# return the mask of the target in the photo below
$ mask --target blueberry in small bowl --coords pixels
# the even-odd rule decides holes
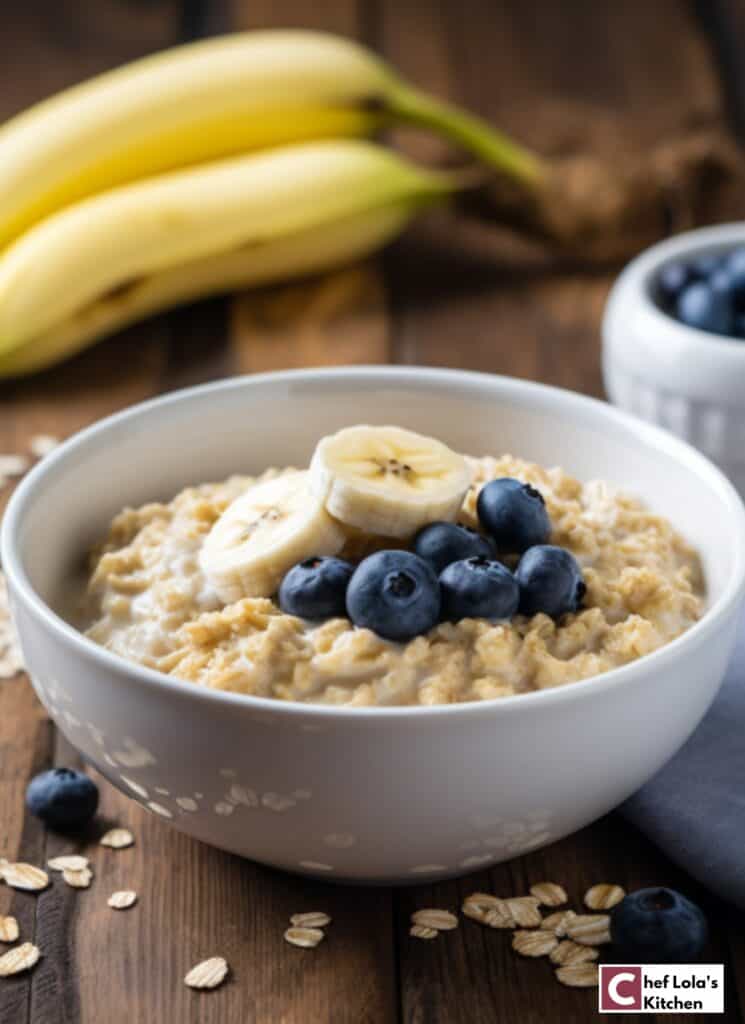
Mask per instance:
[[[565,549],[552,545],[536,545],[525,552],[518,565],[515,574],[520,590],[520,600],[519,609],[521,613],[530,616],[540,613],[556,618],[579,609],[586,591],[586,587],[580,567],[573,555]]]
[[[433,567],[436,573],[440,573],[450,564],[465,559],[477,557],[492,559],[496,556],[496,550],[492,541],[476,531],[460,523],[448,522],[434,522],[422,528],[415,536],[412,544],[414,552]]]
[[[27,788],[26,795],[26,803],[30,811],[47,825],[58,830],[76,829],[84,825],[94,817],[98,806],[99,794],[97,786],[86,774],[67,768],[56,768],[39,774],[32,779]]]
[[[668,888],[659,887],[642,889],[629,894],[610,912],[610,930],[612,945],[611,956],[617,962],[642,963],[686,963],[698,960],[707,940],[707,924],[703,913],[698,906],[676,891]]]
[[[653,291],[658,306],[683,324],[712,334],[731,337],[745,337],[745,247],[739,246],[726,250],[693,255],[685,259],[677,258],[664,263],[656,275]]]
[[[465,618],[483,618],[491,620],[510,620],[517,612],[520,596],[519,586],[513,574],[501,563],[482,556],[477,556],[452,563],[446,567],[440,576],[441,602],[441,616],[443,620],[457,622]]]
[[[734,308],[730,279],[726,270],[718,270],[707,280],[697,280],[685,287],[676,298],[675,311],[679,320],[688,326],[718,334],[730,334],[733,326]]]
[[[355,625],[368,628],[386,639],[403,642],[428,631],[438,622],[440,614],[440,589],[434,569],[418,555],[402,550],[382,550],[363,560],[354,572],[348,587],[346,600],[348,616]]]
[[[491,481],[482,488],[477,498],[477,513],[480,524],[495,542],[500,553],[522,553],[532,546],[545,543],[550,536],[551,525],[543,496],[536,488],[517,479],[506,477]]]
[[[284,578],[280,586],[279,595],[280,609],[288,614],[311,620],[329,619],[346,616],[346,594],[349,582],[354,572],[354,565],[340,558],[320,556],[304,560],[293,567]]]

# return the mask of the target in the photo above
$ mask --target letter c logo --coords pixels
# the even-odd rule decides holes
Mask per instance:
[[[636,976],[630,972],[619,972],[613,976],[608,985],[608,993],[611,999],[620,1006],[628,1006],[633,1005],[636,1001],[634,996],[624,996],[619,993],[619,988],[621,984],[628,982],[633,984],[636,980]]]

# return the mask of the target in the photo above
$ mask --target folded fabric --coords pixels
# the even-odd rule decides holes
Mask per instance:
[[[745,618],[743,614],[738,642],[721,689],[705,718],[681,750],[655,777],[619,809],[669,856],[703,884],[729,902],[745,909]]]

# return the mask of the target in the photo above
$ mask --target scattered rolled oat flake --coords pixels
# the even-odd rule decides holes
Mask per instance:
[[[467,917],[480,923],[489,925],[493,927],[513,927],[514,923],[505,902],[497,897],[489,894],[477,892],[466,897],[461,908],[462,913]],[[489,919],[491,915],[491,923]]]
[[[624,888],[618,885],[612,884],[599,884],[591,887],[584,895],[584,902],[587,907],[592,910],[609,910],[623,900],[626,894]]]
[[[5,882],[12,888],[29,891],[41,891],[49,885],[49,877],[45,871],[32,865],[24,863],[7,863],[0,868],[0,872]]]
[[[493,928],[509,929],[515,927],[515,923],[511,913],[505,901],[490,894],[475,893],[465,899],[461,909],[464,915],[480,923]]]
[[[87,867],[82,870],[73,870],[65,869],[62,873],[63,880],[70,886],[74,888],[89,888],[93,875],[92,871]]]
[[[303,927],[290,927],[284,933],[284,939],[291,944],[303,948],[313,948],[319,944],[324,938],[324,932],[317,928]]]
[[[51,435],[39,434],[31,438],[30,445],[30,450],[35,457],[42,458],[56,448],[60,443],[59,439]]]
[[[298,927],[322,928],[331,923],[331,917],[327,914],[323,912],[306,912],[293,914],[290,919],[292,925]]]
[[[130,846],[134,844],[134,836],[127,828],[113,828],[105,833],[100,840],[100,845],[115,849],[122,849]]]
[[[503,901],[503,906],[487,910],[483,918],[483,923],[489,927],[495,929],[513,929],[517,927],[517,923],[506,901]]]
[[[19,926],[16,918],[11,916],[0,916],[0,942],[9,943],[17,941],[19,937]]]
[[[558,980],[566,986],[582,988],[597,987],[598,983],[598,968],[596,963],[589,963],[570,964],[557,968],[555,973]]]
[[[17,477],[23,475],[28,469],[30,465],[30,461],[26,456],[13,454],[7,455],[0,455],[0,477]]]
[[[72,855],[64,855],[52,858],[48,860],[47,865],[51,870],[61,872],[66,870],[75,871],[81,871],[89,866],[89,859],[83,856],[74,854]]]
[[[0,957],[0,977],[4,977],[14,975],[31,968],[36,964],[40,956],[40,949],[31,943],[27,942],[8,951]]]
[[[550,960],[557,965],[571,965],[593,961],[597,960],[599,954],[597,948],[587,946],[583,946],[571,940],[565,939],[554,948],[550,954]]]
[[[426,940],[434,939],[438,936],[439,932],[437,929],[417,924],[413,924],[408,932],[411,936]]]
[[[198,964],[189,971],[184,979],[184,983],[189,987],[196,989],[212,989],[221,984],[227,975],[229,968],[227,961],[221,957],[212,957]]]
[[[530,894],[538,900],[541,905],[548,907],[558,907],[568,902],[568,897],[566,892],[562,886],[552,882],[540,882],[530,887]]]
[[[458,918],[449,911],[440,909],[429,908],[416,911],[411,916],[411,920],[413,924],[417,924],[427,928],[434,928],[439,931],[445,931],[457,928],[458,924]]]
[[[541,926],[542,916],[538,908],[539,900],[532,896],[525,896],[523,897],[514,897],[506,900],[507,907],[516,925],[522,928],[529,928]]]
[[[137,899],[137,895],[133,890],[115,891],[108,899],[107,903],[109,907],[120,910],[129,908],[134,905]]]
[[[514,933],[512,939],[512,948],[521,955],[529,957],[539,957],[548,955],[557,947],[559,940],[551,932],[540,929],[535,930],[519,930]]]
[[[552,931],[559,938],[565,937],[568,926],[577,915],[573,910],[565,910],[556,912],[545,917],[540,924],[540,928]]]
[[[608,915],[578,915],[568,924],[567,933],[569,938],[582,945],[595,946],[610,943],[610,919]]]

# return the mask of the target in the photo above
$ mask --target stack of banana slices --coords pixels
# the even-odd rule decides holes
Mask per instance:
[[[362,425],[348,427],[319,441],[307,471],[291,471],[250,488],[226,509],[205,539],[200,558],[205,575],[223,602],[231,603],[246,597],[270,597],[275,595],[284,576],[296,564],[312,557],[337,555],[344,548],[351,533],[402,543],[430,522],[455,520],[470,484],[470,472],[464,458],[435,439],[399,427]]]

